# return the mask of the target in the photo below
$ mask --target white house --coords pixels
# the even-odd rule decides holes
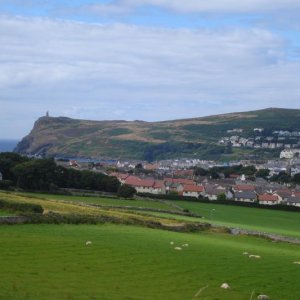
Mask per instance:
[[[183,191],[183,196],[192,197],[196,197],[197,199],[200,195],[204,195],[205,189],[203,186],[191,185],[185,185]]]
[[[265,194],[261,194],[263,195],[259,195],[258,198],[259,204],[266,205],[275,205],[280,204],[281,201],[280,200],[278,196],[277,195]]]
[[[300,153],[300,149],[283,149],[285,150],[281,151],[280,156],[281,159],[291,159],[298,155],[299,157]]]

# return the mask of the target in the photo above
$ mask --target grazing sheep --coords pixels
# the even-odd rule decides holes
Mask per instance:
[[[86,245],[91,245],[93,243],[90,241],[86,241]]]
[[[176,247],[173,249],[178,250],[182,250],[182,248],[180,247]]]
[[[224,289],[229,289],[230,287],[227,283],[223,283],[220,287]]]
[[[248,252],[244,252],[241,254],[245,255],[249,255],[249,253]]]
[[[188,244],[183,244],[182,247],[188,247],[190,245]]]
[[[172,241],[171,240],[170,245],[174,245],[174,242]]]
[[[292,263],[300,265],[300,262],[298,261],[296,261]]]
[[[265,295],[260,295],[256,298],[259,300],[269,300],[270,299],[269,296]]]
[[[249,259],[250,258],[260,259],[262,257],[258,255],[249,255]]]

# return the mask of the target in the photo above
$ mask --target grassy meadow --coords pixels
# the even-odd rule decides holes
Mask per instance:
[[[300,265],[293,262],[300,262],[300,246],[280,242],[274,243],[266,239],[247,236],[235,236],[218,232],[206,231],[194,233],[181,233],[137,226],[106,223],[98,225],[37,224],[7,225],[0,225],[0,300],[20,299],[45,300],[60,299],[141,300],[169,299],[188,300],[256,300],[258,294],[267,294],[274,300],[300,300]],[[0,192],[0,198],[7,201],[38,204],[43,206],[45,213],[52,211],[61,214],[70,214],[100,216],[111,216],[123,219],[153,221],[170,226],[174,226],[190,222],[211,222],[217,224],[251,229],[298,237],[300,237],[300,220],[299,213],[232,206],[176,201],[123,200],[107,198]],[[173,210],[177,206],[202,215],[204,219],[157,212],[126,211],[118,208],[92,207],[85,204],[98,204],[106,206],[129,206]],[[225,282],[231,286],[228,290],[221,289],[220,285]],[[250,258],[242,252],[261,256],[256,259]],[[0,209],[0,216],[7,215],[6,211]],[[92,245],[86,245],[86,241],[91,241]],[[174,247],[182,247],[175,251]],[[188,243],[188,247],[181,246]]]
[[[96,204],[106,206],[122,206],[143,207],[173,211],[180,210],[176,207],[179,206],[182,210],[185,209],[198,214],[204,217],[200,219],[186,216],[181,216],[157,212],[144,212],[142,214],[167,219],[175,219],[179,221],[198,222],[207,222],[219,225],[241,228],[271,233],[293,237],[300,238],[300,212],[294,212],[264,209],[207,203],[183,201],[163,201],[139,200],[126,200],[111,198],[72,196],[25,193],[20,194],[25,197],[30,197],[39,198],[40,204],[43,199],[61,202],[61,206],[66,202],[70,202],[70,204],[82,203],[87,204]]]
[[[188,209],[193,212],[199,213],[207,222],[216,224],[248,229],[268,232],[300,238],[300,212],[294,212],[274,210],[246,207],[227,205],[219,205],[207,203],[198,203],[192,202],[176,201],[176,204],[185,209]]]
[[[36,197],[43,199],[48,199],[61,201],[78,202],[76,203],[94,204],[104,206],[122,206],[143,207],[156,209],[167,210],[171,210],[175,211],[179,209],[175,207],[168,201],[143,200],[125,199],[112,198],[102,197],[80,196],[58,195],[45,194],[31,193],[22,193],[21,195]]]
[[[207,233],[178,233],[130,226],[105,224],[107,225],[29,225],[1,226],[0,236],[1,238],[0,251],[1,266],[0,271],[0,298],[8,300],[13,299],[136,299],[168,299],[249,300],[252,292],[256,295],[262,293],[269,295],[272,300],[281,299],[300,300],[299,282],[300,278],[300,266],[292,263],[300,260],[299,246],[280,243],[273,243],[263,239]],[[245,251],[260,255],[262,259],[251,259],[241,253]],[[188,242],[189,246],[179,252],[173,248]],[[225,282],[232,287],[228,290],[221,289],[220,285]],[[85,244],[89,240],[93,245]],[[172,240],[175,245],[169,245]],[[194,296],[205,287],[197,296]]]

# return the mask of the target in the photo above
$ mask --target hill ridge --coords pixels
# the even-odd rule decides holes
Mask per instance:
[[[220,143],[220,139],[235,129],[240,129],[239,135],[244,138],[253,138],[253,129],[259,127],[264,128],[265,135],[270,134],[276,130],[300,131],[300,109],[276,108],[266,108],[266,109],[242,112],[238,112],[194,118],[151,122],[137,120],[133,121],[119,120],[83,120],[64,117],[53,117],[43,116],[36,121],[30,133],[22,139],[15,149],[16,152],[24,154],[39,154],[49,156],[54,156],[58,155],[137,159],[144,159],[148,160],[177,157],[194,157],[215,158],[235,156],[235,151],[231,152],[228,142],[225,146]],[[246,149],[242,149],[246,153],[250,152]],[[239,151],[243,157],[243,151]]]

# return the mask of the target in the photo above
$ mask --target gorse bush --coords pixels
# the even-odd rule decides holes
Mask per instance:
[[[43,212],[43,207],[37,204],[24,203],[14,202],[10,202],[6,200],[0,199],[0,208],[2,208],[11,211],[18,212],[31,213],[35,213],[42,214]]]

